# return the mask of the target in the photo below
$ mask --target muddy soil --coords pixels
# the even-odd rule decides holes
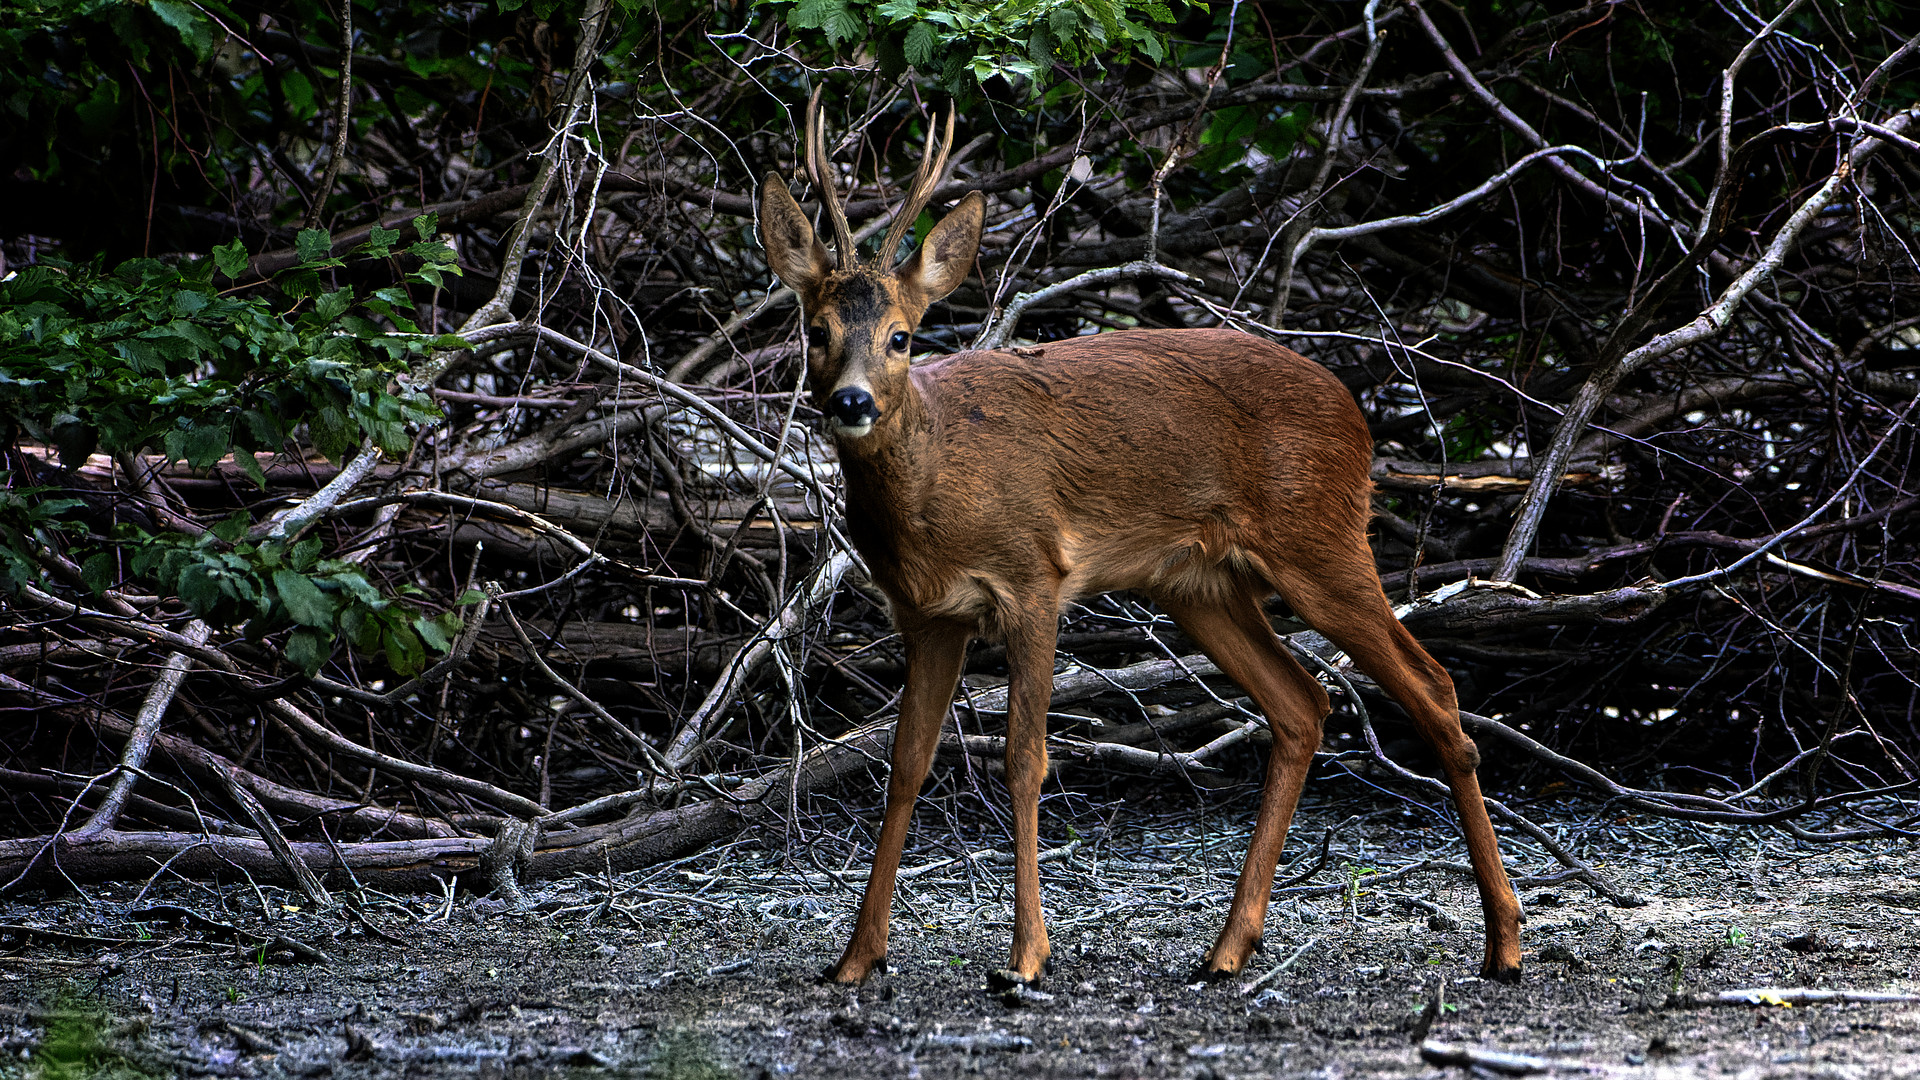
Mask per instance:
[[[1646,905],[1611,907],[1578,884],[1522,886],[1526,975],[1517,986],[1479,981],[1480,915],[1469,877],[1445,867],[1381,879],[1424,860],[1461,861],[1453,828],[1430,810],[1343,793],[1342,804],[1303,805],[1282,878],[1316,863],[1324,829],[1335,829],[1328,859],[1308,883],[1276,896],[1263,953],[1240,980],[1208,985],[1191,972],[1223,920],[1249,821],[1247,800],[1203,814],[1081,802],[1075,815],[1053,808],[1042,843],[1057,845],[1042,872],[1055,962],[1040,994],[1011,998],[988,990],[987,973],[1004,962],[1010,934],[1010,870],[991,849],[1001,834],[924,813],[895,909],[890,972],[855,990],[815,983],[845,941],[869,849],[863,820],[834,833],[758,837],[652,872],[544,883],[517,912],[492,897],[357,895],[357,907],[318,912],[286,889],[238,881],[212,886],[172,880],[1,900],[0,1079],[29,1076],[866,1078],[1001,1075],[1080,1077],[1383,1077],[1466,1075],[1423,1056],[1418,1037],[1472,1050],[1532,1055],[1548,1074],[1650,1077],[1907,1077],[1920,1075],[1920,1003],[1708,1006],[1708,994],[1757,986],[1920,993],[1920,884],[1910,843],[1808,848],[1777,837],[1605,815],[1542,821]],[[1551,859],[1509,836],[1508,859],[1524,873],[1551,873]]]

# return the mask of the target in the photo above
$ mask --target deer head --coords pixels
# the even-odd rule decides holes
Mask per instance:
[[[952,141],[953,118],[950,113],[937,152],[932,130],[917,174],[874,260],[863,265],[827,165],[825,135],[818,118],[820,93],[816,90],[808,106],[805,137],[807,170],[820,196],[834,235],[835,251],[832,258],[779,174],[769,172],[763,183],[759,227],[771,270],[801,297],[809,386],[831,429],[847,446],[899,421],[913,393],[908,373],[913,332],[928,306],[957,287],[973,266],[984,221],[985,198],[972,191],[930,231],[919,249],[897,266],[890,265],[940,179]]]

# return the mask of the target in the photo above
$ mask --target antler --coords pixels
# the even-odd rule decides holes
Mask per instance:
[[[891,223],[887,236],[874,261],[875,266],[882,269],[890,269],[898,251],[899,245],[907,236],[932,195],[942,176],[952,142],[954,127],[954,111],[950,109],[937,157],[934,155],[935,143],[934,130],[929,129],[926,149],[908,195]]]
[[[838,266],[845,268],[852,266],[856,257],[855,242],[827,164],[825,133],[819,119],[821,87],[817,85],[808,105],[805,134],[807,172],[819,192],[833,230]]]

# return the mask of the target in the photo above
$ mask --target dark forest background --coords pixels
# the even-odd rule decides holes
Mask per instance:
[[[751,223],[759,177],[794,173],[802,103],[823,86],[832,160],[857,233],[882,229],[938,118],[957,109],[956,152],[919,234],[965,191],[988,194],[988,229],[975,276],[929,314],[915,345],[924,354],[1137,327],[1228,326],[1282,341],[1329,366],[1355,392],[1377,439],[1377,565],[1407,624],[1453,674],[1507,826],[1537,833],[1525,808],[1578,793],[1624,811],[1778,827],[1807,840],[1912,834],[1920,660],[1918,444],[1920,10],[1898,3],[1180,2],[359,2],[51,0],[0,9],[0,416],[6,421],[0,527],[0,881],[242,866],[298,880],[344,863],[369,882],[484,872],[495,882],[668,859],[776,818],[792,826],[872,791],[901,670],[883,607],[842,538],[833,453],[801,391],[798,308],[768,272]],[[1068,612],[1051,745],[1070,785],[1212,801],[1254,789],[1262,732],[1230,684],[1184,676],[1191,644],[1139,598],[1116,594]],[[1422,789],[1394,712],[1310,634],[1290,640],[1324,658],[1339,703],[1322,769]],[[938,791],[992,814],[1000,654],[976,645]]]

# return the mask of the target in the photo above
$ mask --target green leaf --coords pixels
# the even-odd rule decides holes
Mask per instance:
[[[918,68],[926,68],[933,63],[939,41],[936,31],[932,24],[923,21],[915,23],[906,36],[903,47],[908,62]]]
[[[406,625],[388,626],[383,644],[386,657],[390,666],[397,674],[409,676],[417,673],[424,668],[425,654],[418,636]]]
[[[415,617],[412,623],[413,627],[427,646],[438,652],[444,653],[450,650],[451,642],[437,621],[424,615]]]
[[[289,637],[285,650],[287,659],[308,676],[316,675],[330,655],[329,638],[311,629],[302,628],[294,631]]]
[[[438,237],[438,212],[420,214],[413,219],[412,224],[421,241],[432,241]]]
[[[301,229],[296,237],[296,251],[301,261],[309,263],[323,260],[329,257],[331,250],[331,241],[329,233],[324,229]]]
[[[342,288],[332,292],[326,293],[317,298],[315,305],[315,313],[323,323],[332,323],[350,308],[354,300],[352,288]]]
[[[210,530],[216,538],[229,543],[236,543],[245,537],[251,525],[251,519],[245,511],[236,511],[215,524]]]
[[[341,462],[345,454],[357,441],[358,434],[357,426],[340,409],[330,406],[318,410],[309,420],[309,426],[316,448],[330,461]]]
[[[297,70],[288,70],[280,79],[281,92],[287,103],[289,112],[298,120],[307,120],[317,115],[319,110],[314,87],[303,73]]]
[[[119,112],[119,84],[116,80],[104,79],[95,84],[92,94],[84,101],[74,106],[74,111],[81,121],[83,130],[91,137],[104,140],[111,135]]]
[[[177,587],[178,595],[198,615],[205,616],[211,614],[225,594],[210,567],[203,563],[198,563],[187,568],[181,573]]]
[[[203,58],[211,52],[213,42],[211,28],[207,20],[196,10],[197,6],[189,3],[178,3],[173,0],[148,0],[148,6],[160,19],[178,33],[182,41],[192,47],[196,54]]]
[[[184,458],[190,467],[197,469],[210,468],[226,454],[231,444],[229,428],[223,423],[197,423],[186,436]]]
[[[84,583],[96,595],[102,594],[115,583],[118,577],[118,561],[113,552],[102,552],[91,555],[82,563],[81,576]]]
[[[866,27],[864,20],[850,9],[846,0],[800,0],[789,14],[789,23],[799,29],[820,29],[825,32],[829,45],[836,45],[843,41],[850,41],[865,37]]]
[[[274,572],[273,582],[280,600],[293,620],[303,625],[330,630],[333,626],[336,607],[334,600],[317,586],[311,578],[293,570],[284,569]]]
[[[267,485],[267,478],[253,453],[236,447],[233,452],[234,460],[247,478],[255,484],[258,489],[264,490]]]
[[[377,224],[371,227],[369,240],[366,246],[367,253],[376,258],[383,258],[389,255],[394,244],[398,243],[402,234],[400,230],[387,228]]]
[[[248,262],[248,254],[244,245],[240,239],[236,238],[230,244],[214,248],[212,253],[216,264],[220,271],[230,278],[236,279],[246,270]]]

